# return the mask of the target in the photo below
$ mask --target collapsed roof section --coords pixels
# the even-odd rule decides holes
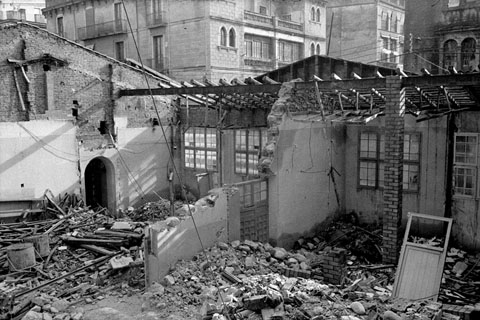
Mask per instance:
[[[480,73],[440,75],[431,75],[427,72],[423,75],[409,75],[398,69],[394,70],[321,56],[314,56],[286,67],[271,72],[256,78],[248,78],[244,80],[234,79],[230,82],[221,79],[218,83],[207,80],[200,82],[195,80],[178,82],[170,79],[161,80],[155,88],[145,89],[121,90],[120,95],[126,96],[149,95],[177,95],[187,98],[190,102],[220,111],[255,109],[262,109],[268,112],[278,98],[278,92],[281,86],[281,81],[290,81],[296,76],[305,76],[295,83],[295,91],[304,93],[304,103],[295,105],[295,109],[289,112],[305,112],[318,113],[320,120],[350,123],[365,123],[382,115],[386,101],[386,76],[396,75],[402,77],[402,86],[405,90],[406,112],[417,117],[417,121],[422,121],[443,116],[450,113],[478,109],[480,98]]]

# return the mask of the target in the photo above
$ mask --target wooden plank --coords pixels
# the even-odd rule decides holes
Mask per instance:
[[[199,94],[203,95],[214,94],[218,95],[223,94],[228,94],[265,93],[277,94],[282,84],[264,84],[262,85],[234,85],[226,86],[204,87],[191,87],[169,88],[155,88],[151,89],[151,93],[154,95],[176,95],[185,94],[192,95]],[[150,90],[147,89],[127,89],[125,90],[120,90],[120,96],[141,96],[150,94]]]

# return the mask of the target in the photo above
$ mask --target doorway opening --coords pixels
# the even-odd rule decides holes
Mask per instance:
[[[115,201],[114,194],[115,196],[114,183],[114,172],[113,165],[110,160],[102,157],[98,157],[91,160],[86,167],[84,179],[85,183],[85,197],[86,205],[92,208],[104,207],[109,209],[114,214]]]

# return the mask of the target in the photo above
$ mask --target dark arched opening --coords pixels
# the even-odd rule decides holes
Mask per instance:
[[[103,207],[111,209],[111,205],[109,202],[111,190],[109,188],[113,187],[109,185],[111,170],[108,169],[106,163],[100,158],[95,158],[89,162],[85,170],[85,188],[86,204],[92,208]]]

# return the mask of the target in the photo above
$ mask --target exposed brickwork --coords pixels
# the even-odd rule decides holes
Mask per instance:
[[[150,96],[128,97],[119,97],[119,89],[147,88],[145,77],[141,71],[104,55],[61,38],[45,30],[23,23],[0,26],[0,87],[0,122],[13,122],[33,120],[58,120],[71,122],[75,125],[76,141],[72,142],[75,153],[71,151],[72,145],[65,146],[72,157],[77,156],[79,174],[71,184],[82,186],[82,174],[91,159],[100,156],[113,163],[115,176],[111,183],[109,206],[115,202],[128,206],[142,199],[139,194],[131,191],[130,178],[124,166],[136,174],[141,172],[147,168],[151,176],[166,177],[165,168],[156,163],[168,162],[168,153],[164,144],[157,143],[162,137],[163,133],[153,128],[153,117],[165,124],[171,123],[174,116],[174,106],[171,102],[171,97],[154,97],[159,116],[154,110],[152,100]],[[142,159],[135,159],[125,156],[125,163],[118,160],[118,151],[104,149],[114,149],[110,134],[115,138],[120,151],[126,143],[128,150],[144,154]],[[144,188],[145,193],[162,190],[168,182],[166,179],[149,179],[148,183],[143,181],[141,175],[137,174],[137,179]],[[28,60],[23,64],[26,76],[24,76],[18,63],[8,63],[7,58],[18,60]],[[146,75],[151,87],[157,87],[158,78]],[[54,171],[54,163],[43,163],[39,167]],[[16,81],[24,101],[25,112],[20,102]],[[147,166],[149,159],[155,159],[153,166]],[[58,169],[55,173],[61,176],[66,173]],[[129,128],[145,128],[142,130],[126,130]],[[29,168],[28,172],[33,174],[35,170]],[[99,129],[106,129],[103,133]]]
[[[344,268],[346,260],[346,249],[338,248],[326,247],[320,256],[319,260],[313,261],[311,262],[312,268],[320,268],[322,274],[312,274],[312,277],[321,279],[327,282],[335,285],[339,285],[342,283],[345,276],[345,268]]]
[[[386,132],[385,137],[385,158],[384,191],[383,195],[384,205],[383,228],[383,259],[384,263],[396,263],[398,258],[399,250],[398,244],[399,236],[399,228],[402,216],[402,192],[403,170],[403,152],[404,130],[405,98],[405,90],[401,88],[401,77],[395,76],[389,76],[386,80],[386,90],[385,121]]]

